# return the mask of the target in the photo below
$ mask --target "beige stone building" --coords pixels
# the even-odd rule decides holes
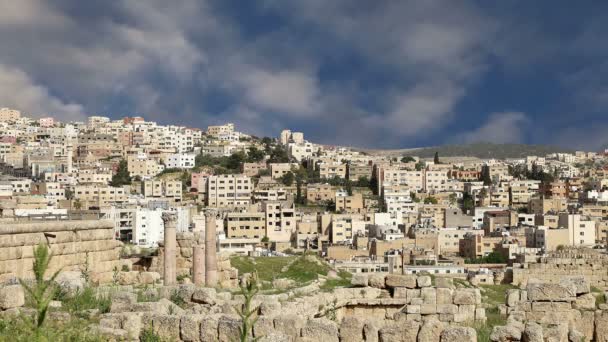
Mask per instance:
[[[259,171],[267,170],[267,166],[265,162],[261,162],[259,163],[243,163],[241,167],[241,172],[245,175],[249,177],[253,177],[257,176],[261,172]]]
[[[296,230],[296,223],[295,206],[286,202],[272,201],[262,202],[262,208],[265,215],[266,225],[266,235],[271,242],[290,242],[293,234]]]
[[[346,164],[335,162],[330,163],[320,163],[318,166],[320,178],[324,178],[329,179],[336,177],[341,178],[346,178],[347,168]]]
[[[327,184],[308,184],[306,188],[307,193],[306,194],[307,202],[310,204],[326,202],[335,200],[335,195],[337,188],[331,185]]]
[[[502,245],[503,237],[486,237],[481,235],[471,234],[467,234],[464,238],[460,239],[459,243],[459,247],[460,255],[465,258],[478,258],[486,256],[497,249]]]
[[[233,123],[226,123],[228,124],[213,126],[208,126],[207,131],[208,135],[216,137],[221,135],[228,134],[234,132],[235,127]]]
[[[560,229],[544,227],[540,227],[535,230],[534,241],[534,247],[538,248],[542,248],[546,251],[555,251],[558,246],[569,246],[569,230],[566,228],[558,228]]]
[[[21,113],[20,111],[8,108],[0,108],[0,122],[14,121],[19,119],[21,117]]]
[[[250,178],[244,175],[216,175],[209,177],[207,183],[206,200],[207,206],[211,207],[224,208],[247,207],[251,202],[251,196],[253,188],[253,184]]]
[[[128,170],[131,177],[135,177],[138,176],[142,178],[150,178],[155,176],[161,172],[164,168],[164,166],[153,159],[143,159],[136,156],[129,156],[128,161]]]
[[[180,202],[182,198],[182,182],[177,180],[148,180],[143,182],[142,183],[142,194],[147,198],[162,198],[174,200],[176,202]]]
[[[373,166],[368,164],[363,164],[349,163],[347,169],[347,175],[349,180],[354,182],[361,178],[366,178],[371,181],[372,175]]]
[[[462,228],[446,228],[437,230],[437,243],[438,249],[437,254],[444,255],[455,255],[459,254],[460,244],[460,240],[465,238],[465,234],[479,235],[483,235],[483,231],[478,229]]]
[[[364,207],[362,194],[358,193],[354,193],[349,196],[344,192],[337,192],[335,199],[336,212],[356,213],[360,213]]]
[[[363,234],[365,231],[365,226],[366,222],[362,219],[358,217],[335,216],[332,220],[331,227],[331,240],[330,240],[333,244],[337,244],[347,242],[352,242],[355,235],[359,234]]]
[[[266,235],[266,229],[265,214],[261,212],[234,212],[232,213],[228,213],[225,220],[226,232],[228,238],[253,238],[261,240]]]
[[[270,172],[272,179],[278,179],[285,175],[287,173],[298,167],[298,163],[273,163],[269,164],[270,168]]]
[[[127,191],[125,187],[115,187],[100,185],[76,185],[74,188],[74,199],[80,202],[83,209],[93,207],[106,208],[116,204],[127,202]]]
[[[532,198],[529,203],[528,208],[528,213],[539,214],[545,214],[549,212],[556,212],[554,213],[562,212],[567,210],[567,200],[564,198],[549,198],[541,197],[539,198]]]

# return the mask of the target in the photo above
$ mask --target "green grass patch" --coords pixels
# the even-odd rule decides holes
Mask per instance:
[[[315,280],[317,279],[319,274],[323,275],[327,275],[330,268],[327,264],[320,262],[319,263],[312,261],[307,260],[306,257],[299,257],[288,267],[287,271],[281,274],[279,278],[286,278],[291,279],[299,283],[303,283]]]
[[[261,289],[265,290],[270,289],[273,280],[283,278],[294,280],[298,286],[317,279],[319,275],[327,275],[330,268],[325,262],[315,256],[309,255],[304,255],[300,256],[276,257],[247,257],[237,256],[231,258],[231,265],[239,270],[239,274],[252,273],[257,272],[259,281],[264,284]],[[326,283],[326,288],[330,288],[349,285],[351,275],[347,272],[339,272],[340,279],[328,279]]]
[[[506,297],[508,290],[518,288],[509,284],[501,284],[499,285],[480,285],[479,288],[483,289],[482,294],[482,301],[491,305],[496,306],[500,304],[506,304]]]
[[[60,291],[54,300],[62,301],[62,309],[63,309],[71,313],[76,313],[84,311],[84,310],[97,309],[102,313],[107,313],[110,311],[111,301],[109,294],[97,294],[93,288],[89,287],[78,290],[75,294],[70,294]]]
[[[485,342],[490,341],[490,336],[494,327],[499,326],[506,325],[506,318],[500,315],[498,308],[495,307],[486,309],[486,322],[475,322],[472,326],[477,332],[477,338],[478,342]]]
[[[64,341],[101,342],[105,340],[89,331],[88,326],[90,322],[82,319],[74,318],[66,322],[59,322],[47,321],[41,328],[36,328],[36,325],[30,317],[22,316],[13,317],[7,316],[0,319],[0,342],[31,342]]]
[[[351,283],[351,279],[342,278],[338,278],[340,279],[328,279],[324,284],[320,286],[320,289],[328,292],[337,288],[350,287]]]
[[[257,272],[258,278],[261,281],[269,281],[271,282],[275,279],[280,278],[280,274],[282,273],[282,269],[295,259],[295,257],[244,257],[239,256],[231,258],[231,266],[239,270],[239,274],[252,273]]]
[[[603,292],[599,293],[594,293],[594,294],[596,301],[596,307],[598,307],[598,309],[601,304],[606,304],[606,298]]]

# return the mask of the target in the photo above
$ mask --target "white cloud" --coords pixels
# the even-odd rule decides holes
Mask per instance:
[[[36,84],[26,73],[21,70],[7,67],[0,64],[0,104],[20,110],[28,115],[36,117],[51,115],[65,121],[76,120],[84,119],[83,106],[73,103],[67,103],[51,95],[47,88]]]
[[[525,138],[525,130],[529,120],[525,114],[521,112],[499,112],[490,114],[486,122],[474,130],[463,134],[456,139],[469,143],[474,142],[511,143],[522,143]]]
[[[318,86],[318,82],[315,76],[304,72],[289,70],[283,70],[275,72],[257,69],[253,69],[239,76],[236,81],[243,89],[245,96],[250,103],[263,109],[279,112],[289,116],[301,117],[315,114],[317,109],[319,92]]]

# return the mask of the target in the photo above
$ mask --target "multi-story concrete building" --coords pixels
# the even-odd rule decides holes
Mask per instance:
[[[318,146],[308,142],[303,143],[288,143],[287,148],[288,156],[293,159],[297,160],[299,162],[303,160],[313,156],[318,150]]]
[[[166,168],[175,168],[190,169],[195,166],[195,154],[180,153],[176,153],[178,154],[173,154],[168,156],[166,163]]]
[[[320,163],[318,166],[319,172],[319,176],[322,178],[329,179],[337,177],[338,178],[346,178],[347,169],[347,165],[342,163],[336,162],[330,163]]]
[[[180,202],[182,198],[182,182],[178,180],[147,180],[141,183],[141,191],[142,195],[146,198],[155,198],[166,199],[171,200],[176,202]]]
[[[123,187],[115,187],[104,185],[91,184],[89,185],[79,185],[75,186],[73,195],[75,200],[79,201],[81,204],[83,209],[94,207],[102,208],[106,208],[116,204],[126,203],[127,199],[127,190]]]
[[[277,189],[258,189],[253,192],[253,198],[256,202],[267,201],[283,201],[287,200],[287,191],[281,187]]]
[[[5,122],[18,120],[21,116],[21,112],[20,111],[8,108],[0,108],[0,122]]]
[[[364,209],[363,202],[363,198],[362,194],[358,193],[353,193],[355,194],[349,195],[344,191],[337,191],[335,198],[335,207],[336,212],[355,213],[359,213]]]
[[[568,228],[569,245],[576,246],[593,246],[596,241],[596,222],[591,220],[586,220],[579,214],[570,214],[564,213],[559,215],[558,227]]]
[[[216,137],[222,135],[229,134],[234,132],[235,127],[233,123],[226,123],[228,124],[213,126],[208,126],[207,130],[207,134],[211,136]]]
[[[266,170],[267,170],[267,164],[263,162],[259,162],[261,163],[242,163],[241,168],[241,172],[245,175],[249,177],[253,177],[258,176],[261,171]]]
[[[273,180],[274,179],[279,179],[285,175],[286,173],[291,172],[299,166],[297,163],[271,163],[269,164],[270,168],[270,174]]]
[[[207,181],[206,200],[207,206],[212,207],[224,207],[228,208],[241,207],[247,207],[251,202],[251,194],[253,190],[253,184],[248,176],[241,175],[218,175],[214,176],[210,176]]]
[[[370,181],[372,177],[373,166],[368,164],[361,164],[349,163],[347,166],[347,178],[351,181],[356,181],[361,178],[365,178]]]
[[[308,184],[306,188],[306,194],[307,202],[311,204],[316,203],[328,202],[335,200],[335,193],[337,188],[331,185],[327,184]]]
[[[296,224],[295,205],[286,202],[272,201],[262,202],[262,208],[265,214],[266,228],[266,235],[271,242],[290,242],[292,237],[296,230]]]
[[[128,170],[131,177],[135,177],[139,176],[143,179],[148,179],[157,175],[164,170],[165,167],[157,161],[153,159],[149,159],[145,154],[143,155],[129,156],[128,161]]]
[[[228,238],[244,238],[257,239],[259,242],[266,234],[266,228],[265,213],[261,212],[231,212],[233,213],[228,213],[225,220],[226,234]]]
[[[469,233],[459,240],[459,252],[462,257],[471,259],[484,257],[496,250],[502,245],[503,237],[487,237],[482,235]]]

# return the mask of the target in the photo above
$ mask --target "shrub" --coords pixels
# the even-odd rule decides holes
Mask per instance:
[[[154,332],[154,331],[151,325],[150,325],[141,332],[140,338],[140,342],[162,342],[162,340],[160,336]]]
[[[177,306],[182,307],[186,304],[185,300],[180,296],[177,290],[173,290],[175,291],[172,291],[170,297],[170,301],[177,305]]]
[[[19,281],[28,294],[37,312],[36,317],[36,330],[38,331],[44,323],[50,302],[55,298],[58,289],[54,281],[61,270],[56,271],[48,280],[43,279],[52,257],[47,247],[43,244],[39,244],[34,251],[33,271],[35,278],[33,285],[21,279]]]
[[[259,289],[257,285],[257,275],[253,274],[246,282],[246,284],[240,284],[240,292],[244,297],[244,303],[242,307],[238,312],[242,322],[242,326],[239,329],[240,341],[243,342],[256,341],[260,339],[259,335],[255,339],[251,337],[253,328],[258,318],[253,316],[257,315],[258,307],[252,307],[252,302]]]

